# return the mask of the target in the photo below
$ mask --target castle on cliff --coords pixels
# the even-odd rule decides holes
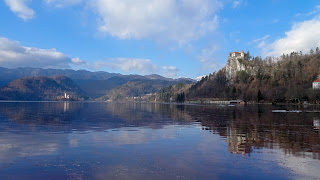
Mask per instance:
[[[242,49],[241,53],[237,52],[233,52],[229,53],[227,64],[225,67],[226,72],[226,76],[229,80],[230,79],[235,76],[236,76],[236,72],[239,71],[246,70],[246,67],[244,63],[246,54],[245,54],[243,50]]]

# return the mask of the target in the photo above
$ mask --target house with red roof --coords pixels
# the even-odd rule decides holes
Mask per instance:
[[[229,56],[232,57],[239,57],[244,58],[244,52],[242,49],[241,53],[237,52],[233,52],[229,53]]]
[[[320,89],[320,79],[316,79],[318,80],[313,81],[313,89]]]

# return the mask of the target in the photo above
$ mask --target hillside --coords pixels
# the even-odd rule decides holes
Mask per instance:
[[[166,87],[169,85],[174,85],[178,83],[191,83],[193,82],[187,80],[173,81],[160,80],[140,79],[136,79],[128,82],[114,89],[113,89],[100,99],[101,100],[121,101],[122,100],[136,100],[148,94],[153,94]]]
[[[306,100],[310,102],[315,102],[320,101],[320,91],[312,89],[312,82],[317,79],[320,74],[320,50],[312,51],[308,54],[304,54],[295,52],[276,58],[272,58],[268,57],[264,59],[258,57],[252,58],[246,53],[243,58],[239,57],[236,58],[229,56],[227,66],[203,78],[198,82],[186,90],[183,91],[185,95],[185,100],[213,99],[226,100],[237,99],[241,99],[245,101],[258,102],[302,102]],[[172,89],[158,91],[159,96],[165,96],[163,94],[173,90]],[[176,99],[172,95],[171,98]],[[164,101],[166,99],[160,99]]]
[[[69,78],[65,76],[52,76],[48,77],[26,77],[15,80],[11,82],[7,85],[1,88],[0,89],[0,100],[29,100],[33,101],[44,100],[60,100],[62,95],[63,97],[65,92],[70,96],[70,100],[83,100],[85,97],[85,93]]]

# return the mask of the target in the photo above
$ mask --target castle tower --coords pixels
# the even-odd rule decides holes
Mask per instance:
[[[242,49],[241,53],[241,57],[244,58],[244,51]]]

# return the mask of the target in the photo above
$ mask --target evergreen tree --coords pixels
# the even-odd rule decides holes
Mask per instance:
[[[258,102],[260,102],[263,98],[262,94],[261,93],[260,88],[258,91],[257,98]]]
[[[314,50],[312,48],[310,51],[310,55],[313,55],[314,54]]]

